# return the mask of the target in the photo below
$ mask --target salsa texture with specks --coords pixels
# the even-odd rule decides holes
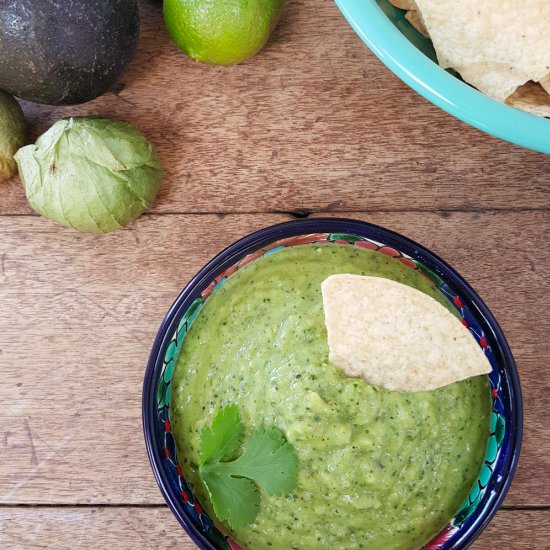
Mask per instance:
[[[416,271],[394,259],[373,251],[340,245],[305,245],[279,250],[240,269],[209,297],[185,338],[172,381],[171,416],[180,464],[196,495],[212,514],[207,493],[198,473],[200,429],[210,425],[218,409],[236,402],[247,432],[263,424],[278,426],[296,449],[300,462],[298,484],[290,496],[278,497],[261,496],[260,511],[254,524],[230,533],[247,550],[278,549],[415,550],[443,528],[465,500],[481,468],[488,438],[491,405],[487,377],[474,377],[431,392],[407,393],[391,392],[347,376],[328,361],[328,349],[320,284],[330,274],[347,273],[391,278],[425,292],[450,308],[448,300]]]

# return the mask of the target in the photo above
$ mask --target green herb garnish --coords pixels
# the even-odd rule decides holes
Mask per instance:
[[[240,456],[235,458],[244,434],[244,427],[241,421],[237,405],[230,405],[220,410],[216,415],[210,428],[204,427],[201,433],[199,454],[200,460],[200,475],[208,490],[215,515],[221,522],[226,521],[231,528],[240,528],[254,522],[259,510],[260,498],[258,486],[269,495],[278,496],[286,495],[294,489],[297,481],[299,463],[295,449],[286,439],[282,431],[275,426],[258,428],[252,431]]]

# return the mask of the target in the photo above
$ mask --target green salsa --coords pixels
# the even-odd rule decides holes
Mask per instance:
[[[416,549],[443,528],[465,500],[481,468],[487,444],[491,404],[487,376],[471,378],[434,391],[415,393],[391,392],[347,376],[328,361],[328,349],[320,285],[330,274],[347,273],[387,277],[423,291],[452,309],[445,297],[416,271],[385,255],[351,246],[325,245],[306,245],[279,250],[240,269],[209,298],[185,338],[172,381],[172,426],[183,472],[202,503],[209,507],[208,495],[197,471],[200,430],[211,423],[218,409],[236,402],[247,432],[263,424],[279,426],[298,453],[300,464],[298,483],[292,494],[280,498],[263,494],[256,523],[231,533],[247,550],[274,549],[315,549],[327,547],[349,550],[364,548],[369,550]]]

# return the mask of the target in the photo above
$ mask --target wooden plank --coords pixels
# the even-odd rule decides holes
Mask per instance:
[[[175,518],[167,508],[106,508],[96,507],[74,508],[41,507],[35,508],[0,508],[0,546],[8,550],[24,548],[46,548],[50,550],[65,550],[69,548],[101,549],[116,548],[121,550],[138,548],[164,550],[192,550],[196,547],[181,528]],[[547,548],[550,535],[550,512],[546,510],[527,510],[515,511],[503,509],[499,511],[482,534],[472,546],[471,550],[510,550]]]
[[[0,403],[0,503],[162,503],[148,464],[141,429],[141,384],[149,350],[162,317],[182,287],[207,260],[232,241],[255,229],[288,219],[281,215],[165,215],[144,217],[129,229],[104,236],[83,235],[36,217],[0,217]],[[549,505],[550,446],[546,410],[549,381],[548,369],[550,320],[549,257],[546,253],[550,226],[548,212],[438,213],[409,212],[362,215],[358,217],[400,231],[433,249],[458,269],[480,293],[503,326],[516,357],[522,378],[525,402],[525,441],[520,469],[507,501],[511,505]]]
[[[437,109],[407,87],[375,58],[347,23],[332,0],[289,1],[284,18],[265,51],[239,67],[223,68],[198,64],[187,59],[168,39],[159,6],[142,1],[143,29],[139,52],[116,92],[81,106],[55,107],[24,104],[32,140],[62,116],[96,114],[134,122],[157,145],[167,173],[155,212],[228,212],[285,211],[301,209],[342,211],[422,209],[534,208],[550,204],[550,163],[546,156],[521,149],[481,133]],[[2,186],[0,213],[28,213],[30,209],[18,180]]]
[[[194,550],[196,546],[179,526],[177,521],[168,508],[105,508],[95,507],[73,508],[69,507],[59,508],[40,507],[36,508],[0,508],[0,546],[6,550],[27,548],[55,550],[63,550],[79,548],[90,549],[163,549]]]

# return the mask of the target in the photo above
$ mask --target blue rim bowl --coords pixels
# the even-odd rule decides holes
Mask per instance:
[[[492,99],[478,91],[438,65],[431,42],[415,30],[404,17],[405,12],[394,7],[386,0],[334,0],[354,30],[380,60],[403,81],[417,92],[442,109],[469,124],[494,136],[529,149],[550,154],[550,120],[527,113]]]
[[[496,512],[510,487],[519,457],[522,435],[522,399],[519,379],[513,357],[502,331],[490,311],[473,289],[454,269],[427,249],[396,233],[369,223],[346,219],[316,218],[288,222],[266,228],[246,236],[221,252],[193,277],[171,307],[162,323],[155,340],[145,374],[143,389],[143,423],[146,446],[153,471],[160,489],[170,508],[184,529],[200,548],[211,550],[229,550],[239,548],[238,544],[220,531],[194,496],[179,467],[170,421],[170,384],[173,371],[186,332],[206,300],[228,276],[247,263],[283,247],[318,242],[334,245],[360,246],[398,257],[411,268],[421,270],[452,302],[491,362],[494,371],[489,375],[493,405],[491,431],[485,461],[476,484],[455,518],[429,543],[423,547],[427,550],[465,549],[481,532]]]

